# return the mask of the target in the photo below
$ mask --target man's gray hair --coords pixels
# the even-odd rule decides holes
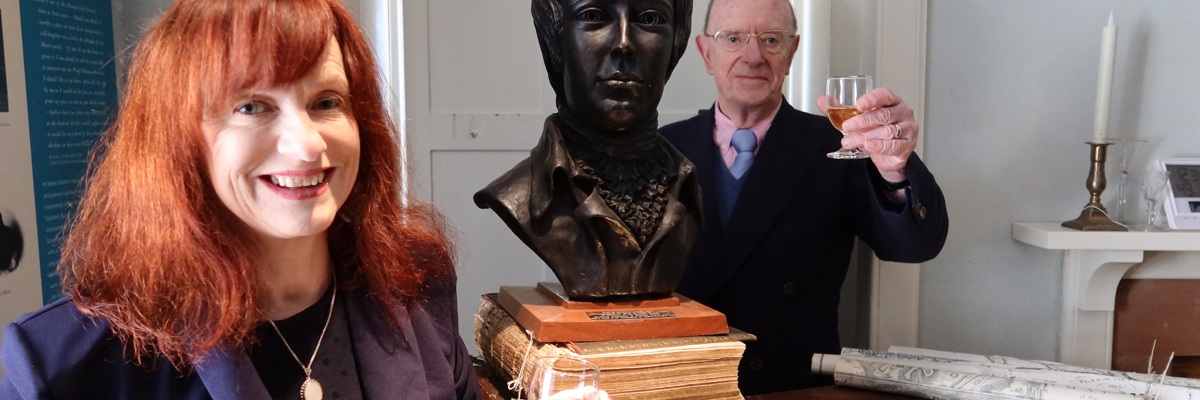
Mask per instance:
[[[792,24],[792,34],[797,33],[798,29],[798,22],[796,18],[795,12],[790,0],[783,0],[787,5]],[[706,12],[703,29],[704,35],[709,35],[708,28],[710,18],[713,5],[717,0],[713,0],[709,2]]]

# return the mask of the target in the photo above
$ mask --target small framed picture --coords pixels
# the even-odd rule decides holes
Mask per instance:
[[[1168,223],[1172,230],[1195,230],[1200,229],[1200,158],[1168,158],[1158,160],[1159,169],[1167,171],[1168,181],[1164,206]]]

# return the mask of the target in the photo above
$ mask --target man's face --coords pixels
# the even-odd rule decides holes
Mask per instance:
[[[755,37],[739,50],[730,52],[722,48],[711,35],[721,31],[735,30],[753,34],[768,31],[794,32],[791,10],[784,0],[713,0],[707,32],[696,37],[697,45],[709,74],[714,76],[717,85],[719,101],[723,109],[751,109],[774,106],[782,97],[782,87],[798,44],[795,36],[787,36],[782,50],[777,53],[764,52]]]
[[[649,121],[657,116],[656,109],[662,95],[673,47],[673,6],[669,0],[566,0],[564,4],[561,42],[563,58],[563,73],[565,97],[568,105],[582,121],[602,131],[621,131]]]

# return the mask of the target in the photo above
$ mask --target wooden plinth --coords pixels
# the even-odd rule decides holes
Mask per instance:
[[[678,294],[662,299],[619,302],[589,302],[568,300],[558,283],[539,283],[537,287],[501,286],[497,301],[523,328],[531,332],[535,340],[542,342],[578,342],[643,339],[724,334],[729,332],[725,316],[719,312]]]

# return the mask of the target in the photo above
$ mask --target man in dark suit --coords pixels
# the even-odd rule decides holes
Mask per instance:
[[[697,116],[662,128],[661,133],[695,164],[702,191],[705,225],[696,243],[677,291],[727,314],[730,325],[757,335],[759,340],[749,343],[739,370],[739,385],[746,395],[828,384],[828,378],[813,376],[809,370],[812,353],[838,353],[837,307],[855,236],[865,240],[882,260],[920,263],[936,256],[946,240],[947,218],[943,195],[929,171],[914,152],[919,129],[911,108],[887,89],[877,89],[860,98],[855,106],[864,113],[845,122],[846,138],[824,117],[795,110],[783,99],[782,86],[798,44],[794,14],[787,0],[713,0],[703,33],[696,37],[697,46],[719,90],[715,106]],[[871,157],[863,160],[834,160],[824,155],[840,146],[864,149]]]

